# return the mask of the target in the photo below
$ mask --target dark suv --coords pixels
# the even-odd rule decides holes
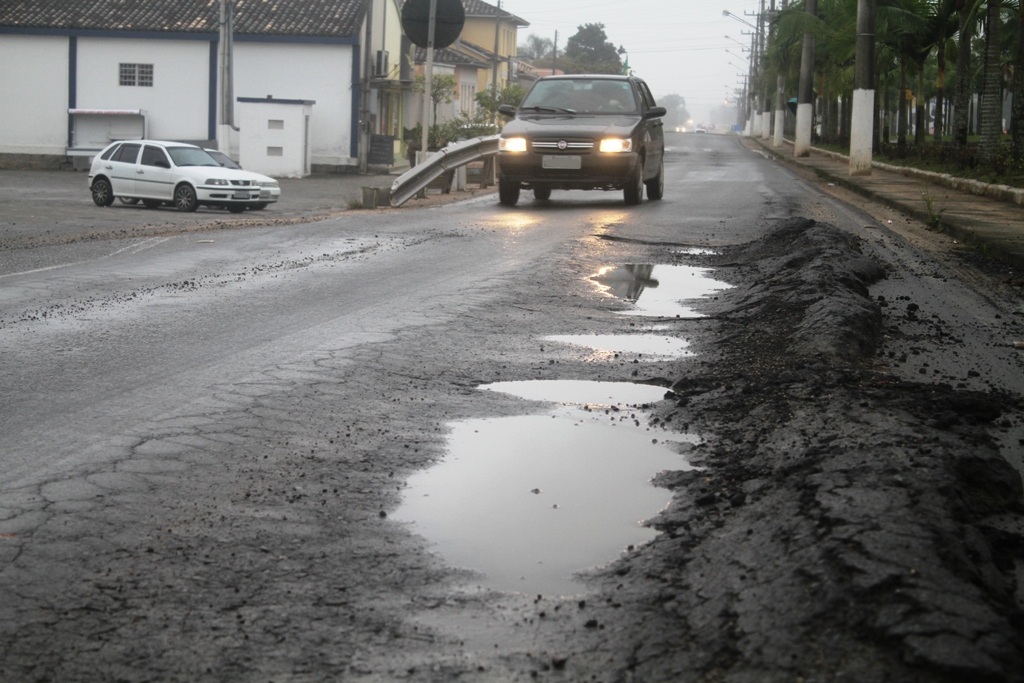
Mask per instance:
[[[541,78],[535,82],[518,108],[504,104],[498,111],[514,118],[505,125],[500,135],[498,159],[500,203],[511,206],[517,204],[521,188],[530,188],[538,200],[548,200],[553,189],[622,190],[626,204],[639,204],[646,184],[648,199],[662,199],[664,184],[664,135],[661,118],[666,114],[666,108],[657,106],[646,82],[633,76],[595,75],[567,75]]]

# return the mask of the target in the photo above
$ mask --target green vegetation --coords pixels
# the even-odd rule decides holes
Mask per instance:
[[[1021,187],[1024,174],[1024,2],[1020,0],[877,0],[875,54],[876,139],[874,153],[875,159]],[[773,15],[769,24],[765,66],[750,91],[767,102],[774,98],[776,78],[781,74],[788,98],[796,92],[799,75],[801,48],[805,32],[814,34],[816,45],[814,71],[817,134],[815,144],[832,146],[844,151],[849,149],[850,115],[855,63],[857,0],[817,0],[817,15],[808,15],[804,0],[797,0]],[[1003,130],[1005,94],[1012,93],[1013,107],[1008,134]]]

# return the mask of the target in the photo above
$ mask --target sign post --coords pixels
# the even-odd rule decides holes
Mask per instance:
[[[403,29],[414,45],[426,49],[426,57],[421,142],[421,151],[425,154],[427,150],[432,106],[432,86],[434,55],[435,48],[443,48],[452,44],[459,36],[464,25],[465,13],[461,0],[407,0],[402,10],[402,23]]]
[[[424,160],[428,149],[428,139],[431,115],[432,85],[435,39],[436,27],[436,18],[437,0],[430,0],[426,54],[424,93],[421,140],[421,150],[424,154]]]

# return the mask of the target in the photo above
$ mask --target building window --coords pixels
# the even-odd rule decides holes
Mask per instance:
[[[119,68],[119,85],[124,86],[153,87],[153,64],[120,63]]]

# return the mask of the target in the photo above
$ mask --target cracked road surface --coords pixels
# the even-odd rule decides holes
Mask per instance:
[[[670,144],[665,200],[627,209],[617,194],[570,192],[504,210],[492,196],[424,210],[340,212],[322,220],[204,231],[201,227],[101,240],[103,211],[87,203],[37,243],[21,235],[0,261],[0,681],[530,681],[1018,681],[1024,679],[1022,578],[1024,563],[1020,465],[1024,363],[1012,340],[1024,338],[1021,294],[998,268],[896,215],[863,211],[720,136],[675,136]],[[639,381],[665,389],[664,399],[629,411],[658,438],[684,432],[702,437],[679,450],[696,469],[661,472],[655,479],[673,502],[649,521],[659,535],[598,567],[579,567],[586,592],[572,596],[508,593],[486,587],[471,567],[451,566],[411,524],[392,520],[409,477],[443,459],[456,421],[543,412],[545,406],[479,387],[503,380]],[[692,265],[733,286],[695,303],[703,317],[628,317],[633,303],[600,291],[591,277],[602,269],[630,264]],[[654,360],[627,353],[602,355],[542,340],[551,335],[628,335],[652,331],[686,340],[692,356]]]

